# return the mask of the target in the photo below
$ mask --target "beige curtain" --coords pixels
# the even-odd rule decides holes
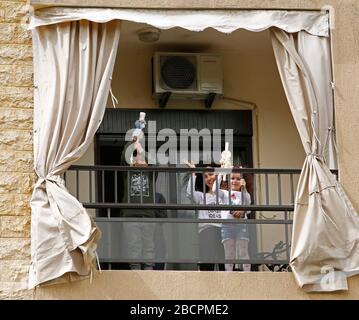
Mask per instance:
[[[307,291],[326,291],[347,290],[347,277],[359,273],[359,217],[342,188],[328,167],[336,167],[336,160],[333,113],[333,100],[331,84],[329,39],[310,35],[304,31],[294,34],[290,34],[278,29],[271,30],[273,48],[279,71],[292,114],[305,150],[307,154],[298,185],[295,204],[290,263],[297,283]]]
[[[74,278],[90,275],[94,266],[96,245],[101,233],[78,200],[68,193],[60,176],[69,166],[82,156],[91,142],[102,120],[109,92],[112,73],[120,35],[120,21],[114,21],[102,24],[83,20],[39,27],[33,30],[35,89],[34,130],[34,164],[38,179],[34,189],[31,201],[32,216],[31,229],[31,264],[29,274],[29,288],[62,277],[70,276]]]

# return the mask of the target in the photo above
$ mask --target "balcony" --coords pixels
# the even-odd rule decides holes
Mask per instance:
[[[220,266],[226,264],[234,264],[234,270],[241,270],[244,264],[250,264],[251,271],[288,271],[292,222],[295,195],[300,169],[234,169],[233,173],[241,173],[246,178],[248,191],[251,196],[251,203],[247,205],[239,205],[218,203],[218,188],[216,192],[216,203],[195,204],[186,192],[186,187],[189,183],[193,184],[193,171],[200,177],[204,174],[219,169],[207,168],[167,167],[154,166],[144,167],[110,166],[83,166],[75,165],[62,175],[68,189],[85,207],[103,232],[98,249],[100,264],[103,269],[128,269],[131,264],[151,265],[157,270],[198,270],[199,264],[214,264],[214,270],[221,270]],[[199,252],[198,226],[205,223],[226,225],[238,224],[247,226],[249,237],[249,258],[227,259],[213,252],[213,256],[203,257]],[[154,244],[153,253],[149,255],[145,253],[134,255],[131,235],[126,231],[130,224],[139,226],[152,225]],[[127,181],[127,190],[130,190],[129,177],[133,173],[137,173],[141,177],[146,175],[152,178],[152,202],[145,201],[141,190],[138,202],[132,204],[129,198],[124,198],[124,181]],[[198,219],[199,210],[233,211],[238,210],[249,212],[248,219]],[[137,216],[136,212],[149,212],[153,214]],[[197,184],[204,184],[204,179],[198,179]],[[215,246],[209,239],[208,247]],[[157,201],[160,193],[161,200]]]

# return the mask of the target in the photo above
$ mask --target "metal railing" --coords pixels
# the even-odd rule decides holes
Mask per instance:
[[[242,174],[246,179],[248,188],[253,202],[249,205],[235,205],[230,202],[226,204],[218,204],[218,191],[216,204],[202,204],[186,203],[181,196],[181,191],[188,182],[185,177],[193,177],[190,173],[203,174],[207,172],[218,172],[219,168],[207,168],[167,167],[155,166],[141,167],[119,166],[72,166],[63,175],[67,187],[72,194],[83,203],[85,208],[94,209],[95,222],[103,225],[114,224],[124,224],[132,222],[141,223],[170,224],[188,224],[213,223],[214,219],[198,219],[198,210],[238,210],[251,212],[249,219],[215,219],[216,223],[260,226],[269,225],[284,225],[284,239],[272,245],[273,251],[269,255],[252,248],[251,258],[244,260],[237,259],[233,260],[188,258],[179,258],[133,259],[113,257],[108,249],[107,257],[100,257],[100,262],[107,263],[110,270],[113,263],[157,263],[178,264],[217,263],[215,264],[234,263],[238,264],[247,263],[254,265],[277,265],[282,267],[289,263],[290,241],[290,236],[295,195],[300,169],[265,169],[245,168],[220,171],[228,175],[230,172]],[[140,186],[139,203],[130,203],[130,197],[124,198],[123,190],[127,188],[129,196],[131,187],[130,175],[134,173],[140,174]],[[172,213],[164,217],[125,217],[121,215],[122,210],[143,210],[164,211]],[[152,203],[145,202],[143,195],[143,178],[146,174],[152,180],[145,183],[152,183]],[[157,192],[164,194],[165,203],[157,203],[155,200]],[[281,248],[286,247],[280,253],[284,253],[284,257],[277,256],[276,251],[279,244],[284,244]],[[195,212],[190,216],[176,213],[187,211]],[[111,236],[108,236],[107,246],[111,246]],[[205,190],[204,178],[201,183]],[[160,174],[162,180],[158,182]]]

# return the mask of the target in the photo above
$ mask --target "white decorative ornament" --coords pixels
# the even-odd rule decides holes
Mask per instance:
[[[225,144],[225,149],[221,154],[221,158],[219,162],[220,162],[221,166],[221,168],[232,168],[232,161],[231,159],[232,155],[230,151],[229,150],[229,144],[227,141]],[[223,176],[223,181],[226,181],[226,174],[222,174]]]

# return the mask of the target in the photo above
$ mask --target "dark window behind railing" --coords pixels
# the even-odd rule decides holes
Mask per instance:
[[[252,264],[252,270],[257,270],[261,264],[271,271],[284,271],[289,262],[291,230],[295,194],[300,173],[300,169],[260,169],[248,168],[231,170],[244,175],[252,201],[250,205],[217,204],[194,204],[186,194],[186,186],[194,171],[198,176],[197,183],[204,185],[204,180],[200,179],[205,172],[218,171],[219,168],[198,168],[150,166],[144,167],[108,166],[72,166],[63,175],[67,188],[84,206],[94,218],[103,233],[98,249],[101,266],[110,269],[126,269],[130,263],[154,264],[155,269],[190,270],[197,270],[197,263],[209,263],[216,264],[233,263],[239,266],[244,263]],[[217,257],[202,259],[198,253],[198,223],[214,223],[246,225],[250,233],[249,250],[250,259],[235,259],[227,260],[222,257]],[[142,253],[135,257],[133,253],[138,247],[129,248],[131,234],[127,234],[130,226],[144,233],[149,232],[149,237],[154,237],[153,254]],[[250,211],[249,219],[198,219],[199,210],[232,210]],[[135,192],[130,184],[130,175],[136,175],[140,188]],[[129,201],[131,190],[137,197],[136,203]],[[147,183],[151,188],[140,187]],[[150,224],[156,227],[150,227],[146,230]]]

